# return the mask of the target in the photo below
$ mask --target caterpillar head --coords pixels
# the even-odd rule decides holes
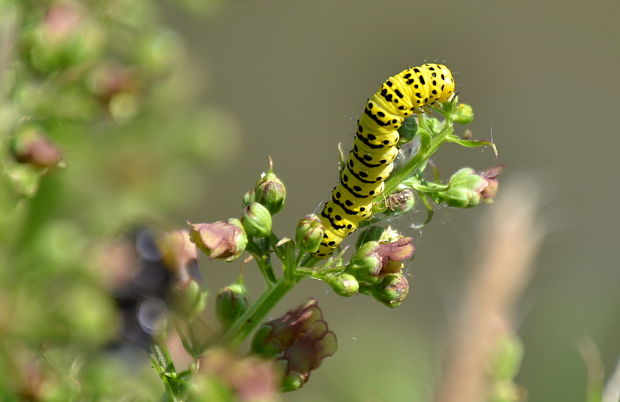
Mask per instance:
[[[439,75],[443,81],[443,87],[438,99],[439,102],[444,102],[448,101],[453,97],[455,90],[455,82],[451,72],[446,66],[442,65],[437,65],[440,71]]]

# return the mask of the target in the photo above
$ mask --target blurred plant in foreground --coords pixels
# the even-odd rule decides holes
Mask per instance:
[[[160,22],[158,5],[146,0],[0,0],[0,333],[1,396],[31,400],[119,400],[125,398],[156,399],[158,379],[146,365],[144,352],[134,346],[150,348],[152,332],[160,325],[157,319],[166,309],[172,271],[155,251],[157,247],[144,230],[119,240],[115,234],[145,220],[159,222],[190,195],[205,196],[200,166],[217,160],[220,151],[234,155],[235,129],[225,115],[211,108],[201,108],[196,101],[196,77],[179,36]]]

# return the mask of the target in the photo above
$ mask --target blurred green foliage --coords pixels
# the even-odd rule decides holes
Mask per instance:
[[[195,100],[200,77],[188,58],[181,37],[160,22],[158,5],[146,0],[48,0],[0,0],[0,344],[0,395],[12,399],[51,400],[152,400],[160,397],[162,387],[143,354],[136,360],[108,352],[106,346],[118,341],[124,325],[110,292],[128,273],[116,272],[128,258],[115,259],[113,237],[140,221],[166,223],[162,215],[191,198],[205,198],[203,180],[199,165],[217,161],[234,151],[234,128],[229,118],[216,110],[201,108]],[[184,2],[194,10],[202,5],[208,12],[211,2]]]

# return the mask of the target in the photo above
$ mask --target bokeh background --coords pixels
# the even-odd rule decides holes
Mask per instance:
[[[384,79],[406,67],[436,61],[447,64],[455,74],[460,100],[473,105],[477,120],[470,126],[476,138],[493,139],[500,152],[497,160],[491,151],[445,146],[433,160],[446,176],[463,165],[482,170],[501,162],[506,166],[501,185],[526,178],[541,200],[537,218],[546,231],[531,281],[515,311],[517,328],[526,348],[518,382],[528,390],[530,402],[584,401],[587,374],[576,344],[588,337],[599,347],[605,368],[611,371],[620,355],[620,260],[617,255],[620,221],[617,207],[620,196],[614,173],[619,140],[617,124],[620,57],[620,2],[609,0],[586,2],[552,0],[511,2],[485,1],[349,1],[225,0],[200,11],[162,1],[159,19],[177,32],[179,43],[184,41],[182,80],[170,82],[167,91],[183,94],[152,106],[153,116],[119,127],[126,135],[73,147],[67,156],[68,166],[44,180],[64,183],[81,197],[68,203],[42,189],[33,202],[62,204],[60,221],[37,244],[49,248],[49,239],[104,239],[145,221],[181,228],[186,220],[205,222],[240,215],[241,195],[250,189],[271,155],[278,175],[288,187],[287,207],[274,220],[276,234],[290,236],[299,217],[314,211],[337,179],[337,143],[348,147],[364,102]],[[285,395],[285,401],[428,401],[432,395],[466,280],[474,261],[481,218],[490,205],[470,210],[439,209],[430,225],[420,230],[412,228],[422,217],[404,218],[393,224],[403,232],[413,234],[418,252],[409,269],[413,291],[402,306],[391,311],[368,297],[341,298],[320,282],[304,281],[274,312],[274,317],[311,296],[317,297],[330,327],[339,338],[339,351],[326,361],[301,391]],[[205,283],[213,290],[235,279],[237,267],[201,260]],[[84,182],[85,171],[93,176],[92,188],[76,190],[72,185]],[[32,236],[38,216],[26,219]],[[105,203],[88,201],[105,193]],[[83,230],[82,221],[96,221]]]

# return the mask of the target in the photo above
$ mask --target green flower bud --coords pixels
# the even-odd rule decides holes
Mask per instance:
[[[270,168],[268,172],[263,174],[261,178],[257,183],[254,190],[255,197],[255,201],[261,204],[267,208],[272,215],[280,211],[284,206],[286,198],[286,189],[282,181],[280,181]]]
[[[355,259],[348,265],[347,269],[361,282],[372,284],[376,283],[380,280],[379,276],[381,271],[381,260],[379,256],[375,254],[370,254],[370,255]]]
[[[212,223],[191,224],[190,240],[212,259],[223,259],[227,261],[231,261],[239,257],[244,250],[247,244],[247,237],[241,222],[237,219],[232,218],[225,222],[220,221]]]
[[[172,296],[174,309],[180,316],[189,319],[194,317],[204,310],[206,306],[206,301],[208,293],[200,288],[200,285],[194,280],[190,279],[185,283],[180,285],[173,290],[173,294]]]
[[[447,190],[438,194],[439,199],[443,201],[450,207],[465,208],[477,206],[480,202],[481,198],[481,193],[487,186],[487,181],[471,168],[463,168],[458,171],[450,178],[449,185]]]
[[[300,220],[297,227],[295,240],[296,240],[297,245],[301,250],[312,253],[317,251],[323,238],[324,232],[323,226],[319,218],[314,214],[310,214]]]
[[[254,190],[252,190],[245,193],[242,200],[242,204],[243,208],[247,207],[251,203],[256,201],[255,197],[255,193]]]
[[[328,283],[337,294],[343,296],[347,297],[352,296],[358,293],[359,289],[359,284],[357,280],[352,274],[342,273],[332,278],[328,279]]]
[[[76,4],[66,3],[59,3],[51,6],[46,12],[42,20],[24,35],[28,47],[28,55],[33,66],[39,71],[46,72],[71,67],[93,60],[100,55],[104,45],[105,36],[95,20],[83,8]]]
[[[307,380],[302,375],[298,373],[292,372],[284,377],[282,381],[282,392],[291,392],[296,390],[302,387]]]
[[[274,357],[283,350],[280,343],[273,340],[271,336],[273,331],[272,325],[265,324],[256,331],[254,336],[252,340],[252,345],[251,347],[253,352],[267,358]]]
[[[386,200],[386,205],[389,211],[395,214],[402,214],[410,211],[414,208],[415,204],[415,197],[413,191],[406,189],[401,191],[394,193],[388,196]]]
[[[258,202],[253,202],[244,208],[242,219],[241,221],[248,235],[258,237],[266,237],[271,234],[272,222],[271,214],[267,208]]]
[[[455,112],[453,116],[453,121],[460,124],[467,124],[471,123],[474,119],[474,115],[472,107],[468,104],[460,103],[457,107]]]
[[[379,301],[389,307],[398,307],[406,297],[409,291],[409,285],[405,275],[398,273],[393,274],[387,274],[379,285],[375,286],[371,291],[372,295]]]
[[[246,297],[247,291],[243,285],[236,283],[221,289],[216,298],[215,307],[217,316],[224,328],[230,327],[247,309],[249,304]]]

